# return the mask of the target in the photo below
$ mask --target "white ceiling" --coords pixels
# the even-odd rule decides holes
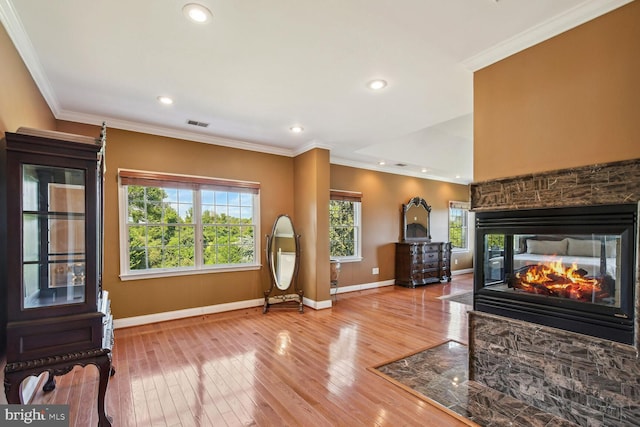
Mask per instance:
[[[473,71],[621,6],[630,0],[245,0],[0,0],[0,17],[56,118],[112,127],[291,156],[316,146],[330,149],[333,163],[463,183],[472,182],[473,118]],[[197,2],[211,9],[214,18],[207,24],[193,24],[184,17],[181,7],[190,2]],[[387,79],[388,87],[376,93],[368,89],[365,83],[376,78]],[[168,107],[157,102],[158,95],[170,95],[176,102]],[[211,124],[206,129],[186,124],[187,119]],[[297,123],[306,129],[300,134],[292,134],[288,128]]]

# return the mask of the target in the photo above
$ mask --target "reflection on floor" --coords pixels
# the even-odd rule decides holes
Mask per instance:
[[[576,424],[540,410],[476,382],[468,380],[468,353],[466,345],[451,341],[442,344],[396,361],[377,367],[378,371],[406,387],[411,389],[453,412],[482,426],[517,426],[562,427],[576,426]]]

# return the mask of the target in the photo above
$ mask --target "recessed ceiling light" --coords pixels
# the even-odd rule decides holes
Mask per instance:
[[[370,89],[374,90],[378,90],[382,89],[387,86],[387,82],[385,80],[377,79],[378,80],[373,80],[368,83],[367,85]]]
[[[387,163],[384,161],[380,161],[377,163],[381,166],[383,166]]]
[[[209,9],[202,5],[194,3],[189,3],[191,4],[186,4],[183,8],[183,14],[188,18],[194,22],[199,23],[206,23],[211,19],[212,15],[211,11]]]
[[[157,99],[160,103],[167,105],[169,105],[173,104],[173,99],[167,96],[158,96]]]
[[[297,125],[290,127],[290,131],[293,133],[302,133],[304,130],[305,129],[301,126]]]
[[[427,168],[423,168],[422,167],[421,172],[424,173],[428,172],[428,169]]]
[[[455,179],[459,179],[462,177],[459,175],[454,176],[457,178]]]

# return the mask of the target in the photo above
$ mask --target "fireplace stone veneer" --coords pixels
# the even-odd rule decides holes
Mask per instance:
[[[640,201],[640,159],[630,160],[527,175],[470,184],[471,210],[475,211],[580,206],[616,204],[632,203]]]
[[[640,366],[635,349],[630,346],[597,338],[485,313],[474,311],[469,314],[469,378],[547,412],[561,417],[582,426],[640,426]]]
[[[546,411],[563,417],[580,425],[629,426],[640,426],[640,361],[639,356],[640,310],[639,231],[636,225],[634,271],[634,335],[633,346],[498,315],[474,311],[469,315],[469,379],[479,382]],[[475,212],[638,203],[640,199],[640,159],[636,159],[521,176],[471,184],[471,209]]]

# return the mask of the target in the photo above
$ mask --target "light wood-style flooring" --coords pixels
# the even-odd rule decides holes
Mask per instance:
[[[472,289],[472,274],[454,276],[452,282],[410,289],[394,286],[342,294],[334,308],[316,311],[306,307],[303,315],[293,310],[273,309],[264,315],[261,307],[116,330],[113,357],[116,374],[111,378],[107,393],[107,410],[115,426],[447,426],[464,426],[462,422],[367,369],[449,340],[467,344],[467,311],[469,306],[437,299],[440,295],[461,293]],[[38,392],[33,403],[70,404],[70,426],[82,427],[96,425],[97,368],[76,368],[68,374],[57,378],[57,388],[49,393]]]

